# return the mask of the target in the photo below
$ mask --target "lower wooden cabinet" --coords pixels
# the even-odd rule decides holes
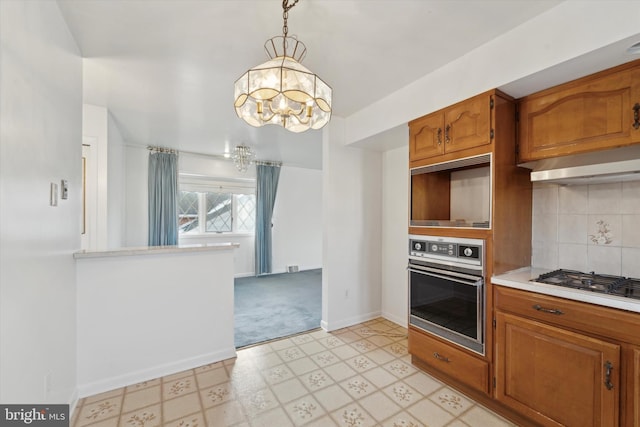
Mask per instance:
[[[458,348],[452,344],[448,344],[434,338],[423,332],[410,327],[408,335],[409,353],[418,358],[424,363],[450,377],[474,389],[486,394],[489,389],[489,363]]]
[[[544,426],[618,426],[618,415],[620,382],[620,345],[611,343],[511,314],[497,312],[496,317],[496,399],[511,408]]]
[[[625,409],[622,413],[622,425],[627,426],[632,426],[636,427],[640,426],[640,346],[628,346],[624,348],[626,357],[625,363],[628,368],[626,370],[626,386],[623,390],[625,391],[623,400]]]

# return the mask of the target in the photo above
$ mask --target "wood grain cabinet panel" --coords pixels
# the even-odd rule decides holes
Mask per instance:
[[[617,426],[620,382],[620,346],[615,344],[514,315],[498,312],[496,316],[496,399],[544,426]]]
[[[640,126],[636,125],[640,112],[633,107],[640,102],[640,61],[593,75],[519,99],[519,161],[522,162],[624,146],[640,142]]]
[[[484,93],[433,113],[414,120],[409,123],[409,156],[411,162],[432,158],[446,154],[454,153],[492,143],[491,126],[492,93]]]

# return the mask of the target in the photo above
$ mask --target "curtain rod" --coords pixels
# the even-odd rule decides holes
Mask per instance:
[[[263,161],[257,160],[253,162],[257,165],[263,165],[267,166],[280,167],[282,166],[282,162],[272,161]]]
[[[179,152],[178,150],[164,147],[154,146],[147,146],[147,148],[149,151],[153,151],[157,152],[166,153],[178,154]]]

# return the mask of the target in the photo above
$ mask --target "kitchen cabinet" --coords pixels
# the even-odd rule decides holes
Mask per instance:
[[[410,326],[409,331],[409,353],[417,357],[425,364],[436,369],[444,374],[457,379],[472,388],[486,394],[489,389],[489,366],[488,362],[482,360],[456,347],[450,345]]]
[[[493,92],[487,92],[415,120],[409,123],[409,138],[410,161],[418,161],[458,152],[471,148],[489,144],[492,140],[491,119],[491,111],[493,107]]]
[[[640,143],[640,61],[635,61],[527,96],[518,101],[519,117],[519,163],[546,158],[606,149]]]
[[[640,314],[498,286],[494,286],[495,328],[495,357],[494,361],[495,399],[507,407],[544,426],[638,426],[640,397]]]
[[[545,426],[617,426],[617,407],[619,403],[619,388],[620,346],[542,323],[519,316],[498,312],[496,316],[496,399]]]

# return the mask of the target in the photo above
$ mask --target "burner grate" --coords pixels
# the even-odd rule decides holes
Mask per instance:
[[[578,271],[564,269],[560,269],[541,275],[532,281],[577,289],[622,296],[635,299],[640,299],[640,279],[626,278],[618,276],[590,273],[585,273]]]

